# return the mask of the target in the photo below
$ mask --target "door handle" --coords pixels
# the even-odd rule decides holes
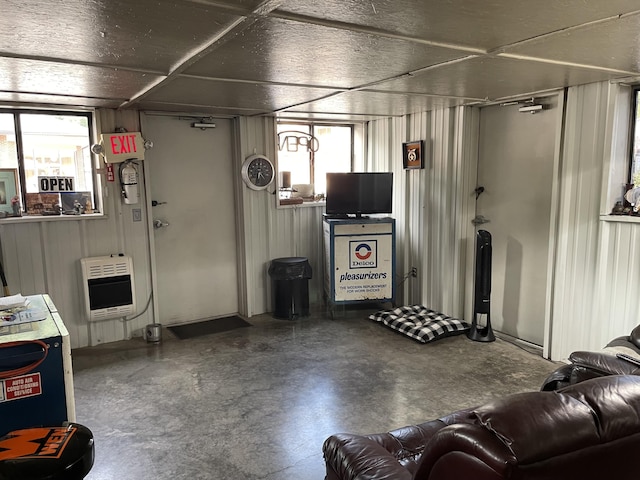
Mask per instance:
[[[154,229],[157,229],[170,226],[169,225],[169,223],[165,221],[158,219],[154,219],[153,223]]]

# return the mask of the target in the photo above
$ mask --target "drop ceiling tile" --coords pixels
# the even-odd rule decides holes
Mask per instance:
[[[328,89],[254,83],[246,83],[205,80],[186,77],[178,77],[152,92],[143,100],[154,102],[181,103],[217,107],[234,107],[264,111],[273,111],[326,96],[336,92],[336,90]]]
[[[484,56],[442,66],[408,77],[392,81],[376,86],[377,90],[418,93],[492,100],[560,88],[571,85],[577,85],[608,80],[615,77],[611,73],[555,64],[535,62],[499,57]]]
[[[265,18],[256,22],[240,34],[222,44],[208,55],[184,72],[188,74],[211,77],[266,81],[308,85],[315,85],[350,88],[366,84],[376,80],[390,78],[411,70],[459,58],[468,53],[367,34],[279,19]]]
[[[536,40],[505,50],[505,53],[550,59],[557,61],[593,65],[635,73],[640,72],[640,15],[637,14],[605,22],[594,24]]]
[[[81,97],[111,99],[126,99],[130,98],[150,83],[157,81],[162,77],[153,75],[109,68],[65,64],[10,58],[0,58],[0,91],[28,93],[32,94],[68,95],[72,97]]]
[[[109,0],[69,0],[53,3],[48,0],[32,0],[28,1],[10,0],[2,2],[0,21],[0,52],[10,52],[15,55],[34,57],[58,58],[88,63],[122,66],[165,73],[187,56],[198,50],[240,16],[209,6],[204,3],[188,2]]]
[[[471,1],[467,0],[373,0],[369,1],[353,0],[287,0],[275,13],[292,13],[337,22],[349,23],[388,31],[397,34],[449,43],[490,49],[572,26],[640,9],[637,0],[536,0]]]
[[[320,114],[348,114],[361,116],[365,115],[384,116],[399,116],[417,112],[450,107],[462,104],[464,100],[460,99],[401,94],[392,94],[385,92],[352,91],[339,94],[334,96],[289,109],[295,112],[304,112]],[[281,115],[287,115],[286,111]]]

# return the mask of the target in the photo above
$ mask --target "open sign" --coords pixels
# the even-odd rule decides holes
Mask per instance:
[[[54,193],[63,192],[75,192],[74,177],[46,176],[38,176],[39,193],[50,192]]]

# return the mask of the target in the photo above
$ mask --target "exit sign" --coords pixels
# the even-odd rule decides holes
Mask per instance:
[[[103,153],[106,163],[116,163],[131,159],[143,160],[145,151],[144,146],[144,140],[140,132],[125,132],[121,133],[102,134],[100,142],[103,148]]]

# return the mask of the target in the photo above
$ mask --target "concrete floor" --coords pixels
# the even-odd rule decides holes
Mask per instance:
[[[431,344],[422,345],[367,319],[368,310],[348,309],[332,321],[321,312],[296,321],[280,320],[264,315],[250,318],[251,327],[180,341],[164,328],[161,345],[150,344],[138,339],[73,351],[73,359],[77,420],[94,431],[97,458],[88,480],[155,480],[202,479],[323,480],[322,442],[335,432],[374,433],[429,420],[458,409],[473,406],[507,394],[538,389],[544,379],[557,365],[502,339],[487,344],[469,341],[464,335],[443,339]]]

